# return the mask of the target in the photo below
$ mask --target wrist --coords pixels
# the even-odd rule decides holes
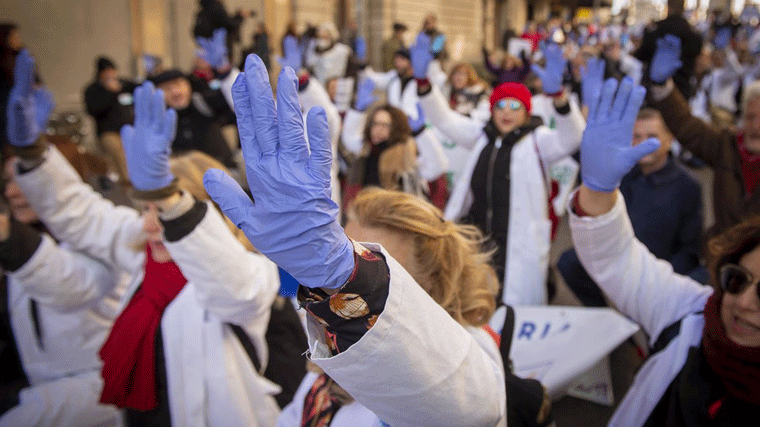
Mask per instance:
[[[658,84],[654,82],[650,88],[649,92],[651,99],[657,102],[661,101],[670,95],[670,94],[674,88],[674,83],[670,78],[662,84]]]
[[[581,216],[589,216],[593,217],[602,215],[612,210],[617,200],[617,191],[606,192],[593,190],[585,183],[580,187],[573,200],[573,210],[576,215]]]
[[[138,189],[133,186],[129,194],[131,198],[146,201],[159,201],[168,198],[176,193],[180,193],[177,177],[171,177],[171,181],[166,185],[155,189],[143,190]]]
[[[155,203],[158,210],[160,219],[168,221],[178,218],[188,212],[193,206],[195,202],[194,198],[188,192],[180,191],[169,196],[163,199],[157,200]]]
[[[46,151],[48,146],[48,142],[44,133],[41,133],[31,145],[25,146],[13,146],[12,148],[13,154],[19,157],[24,162],[28,161],[35,164],[31,169],[42,163]]]

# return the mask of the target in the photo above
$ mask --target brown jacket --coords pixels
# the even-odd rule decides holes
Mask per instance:
[[[678,90],[674,90],[662,101],[653,103],[653,107],[660,111],[667,126],[679,142],[696,156],[711,166],[714,172],[713,187],[713,205],[716,222],[707,235],[712,237],[739,222],[748,215],[760,213],[760,189],[756,189],[753,194],[746,196],[741,169],[741,160],[737,145],[737,135],[728,129],[717,129],[692,115],[688,103]]]

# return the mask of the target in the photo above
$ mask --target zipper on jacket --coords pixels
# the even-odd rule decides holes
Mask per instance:
[[[499,137],[495,142],[494,147],[491,153],[487,170],[486,195],[487,210],[486,211],[486,226],[485,235],[492,235],[493,209],[493,178],[495,162],[500,148],[502,147],[502,138]]]
[[[43,337],[39,315],[38,307],[36,301],[33,299],[31,299],[30,304],[30,314],[33,324],[35,335],[36,340],[38,347],[41,351],[44,351],[44,344]]]

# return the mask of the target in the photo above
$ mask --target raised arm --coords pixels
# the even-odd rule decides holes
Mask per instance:
[[[631,146],[633,126],[646,91],[640,86],[634,87],[631,79],[625,78],[619,86],[613,78],[607,81],[597,102],[591,102],[588,122],[581,145],[581,163],[583,183],[573,198],[571,225],[574,245],[580,259],[589,274],[621,311],[641,325],[654,340],[667,325],[689,313],[700,309],[711,292],[690,279],[674,273],[670,264],[655,257],[635,238],[622,197],[617,190],[621,179],[639,159],[655,150],[660,143],[655,139],[649,139],[636,146]]]
[[[338,222],[337,207],[329,198],[329,166],[332,160],[325,115],[319,108],[312,109],[307,116],[308,145],[304,133],[303,120],[297,99],[296,78],[292,69],[284,68],[278,85],[276,106],[272,98],[267,73],[261,60],[252,54],[233,91],[248,180],[255,204],[229,176],[214,170],[207,172],[204,181],[207,191],[232,221],[242,229],[256,248],[292,275],[303,287],[299,292],[312,295],[312,301],[305,302],[311,318],[309,331],[312,359],[356,399],[391,425],[437,425],[474,422],[478,425],[504,425],[503,375],[499,376],[497,365],[465,335],[466,331],[433,302],[399,265],[380,251],[370,251],[348,239]],[[381,303],[370,308],[364,302],[365,290]],[[409,408],[425,408],[426,420]],[[429,369],[431,361],[442,361],[441,369]],[[426,341],[422,347],[412,336]],[[324,317],[314,317],[318,310]],[[396,388],[399,393],[387,393]]]

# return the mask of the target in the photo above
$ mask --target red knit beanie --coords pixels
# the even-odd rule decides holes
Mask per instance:
[[[527,87],[523,84],[510,82],[501,84],[494,89],[490,98],[490,102],[491,110],[493,110],[495,103],[504,98],[514,98],[520,101],[524,106],[527,112],[531,113],[531,94]]]

